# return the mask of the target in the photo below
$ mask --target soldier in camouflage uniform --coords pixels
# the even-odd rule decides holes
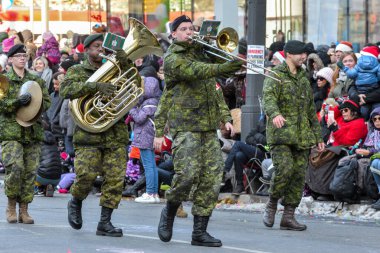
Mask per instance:
[[[301,67],[303,61],[306,56],[304,43],[299,41],[289,41],[285,46],[286,61],[282,64],[275,67],[273,70],[281,81],[280,83],[270,78],[266,78],[264,82],[263,95],[264,109],[268,119],[267,128],[267,141],[270,146],[275,170],[270,186],[270,198],[266,206],[263,222],[267,227],[273,227],[278,199],[282,198],[282,203],[285,207],[280,226],[281,229],[295,230],[301,231],[306,229],[306,225],[300,224],[294,219],[294,212],[300,201],[305,180],[305,172],[307,167],[310,148],[317,144],[320,151],[324,150],[324,144],[321,135],[321,130],[315,113],[315,109],[311,87],[305,72]]]
[[[26,224],[33,224],[34,220],[28,213],[28,204],[32,202],[34,194],[34,184],[36,172],[40,159],[41,143],[43,139],[43,130],[40,121],[28,127],[23,127],[16,122],[16,112],[20,107],[27,106],[33,98],[30,93],[26,93],[18,97],[21,86],[28,81],[34,81],[39,84],[43,92],[43,102],[42,106],[44,111],[50,106],[50,100],[48,92],[46,88],[45,81],[29,72],[25,68],[27,56],[25,46],[21,44],[12,47],[8,53],[9,60],[12,64],[12,67],[6,75],[10,84],[9,90],[4,98],[0,100],[0,139],[2,147],[2,160],[6,169],[5,182],[5,193],[8,198],[8,206],[6,212],[6,218],[9,223],[17,223],[16,203],[19,202],[19,213],[18,222]]]
[[[222,75],[230,75],[241,68],[242,62],[237,61],[220,64],[213,64],[211,60],[204,52],[202,46],[192,43],[188,37],[193,35],[193,27],[191,19],[184,15],[174,20],[172,24],[172,35],[175,41],[169,48],[164,60],[165,81],[166,85],[155,116],[156,134],[154,146],[159,150],[163,141],[163,128],[168,124],[173,141],[172,145],[173,153],[173,160],[175,173],[171,187],[166,193],[167,204],[162,211],[158,231],[158,235],[162,241],[167,242],[171,240],[173,224],[177,209],[181,202],[187,200],[191,190],[193,194],[193,204],[192,213],[194,217],[194,227],[192,235],[192,245],[220,247],[222,245],[221,241],[209,235],[206,230],[209,219],[217,200],[222,176],[223,161],[216,131],[220,121],[224,123],[227,129],[233,129],[229,112],[221,92],[217,93],[215,77]]]
[[[100,200],[101,212],[101,217],[97,227],[96,235],[102,235],[116,237],[121,237],[123,234],[121,229],[113,226],[111,222],[111,217],[113,210],[117,208],[121,199],[125,173],[126,157],[126,152],[125,147],[128,142],[128,130],[122,119],[105,132],[97,133],[89,133],[77,126],[74,133],[73,142],[75,149],[75,159],[76,179],[71,188],[72,199],[68,202],[68,221],[72,228],[79,229],[82,227],[82,217],[81,212],[82,202],[89,194],[98,175],[103,176],[104,182],[101,189],[102,193]],[[89,77],[102,65],[102,58],[98,55],[105,52],[102,46],[103,34],[95,34],[89,36],[84,43],[86,54],[86,58],[83,64],[72,66],[68,71],[60,88],[60,95],[65,98],[72,99],[76,99],[88,94],[93,95],[97,92],[109,96],[115,92],[116,86],[110,83],[90,82],[86,82]],[[124,51],[119,50],[116,58],[124,69],[128,69],[130,65],[128,60]]]

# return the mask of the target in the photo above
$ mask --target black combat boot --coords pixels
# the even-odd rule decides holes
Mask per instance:
[[[302,231],[307,229],[307,226],[303,224],[298,223],[294,216],[295,210],[296,208],[289,205],[286,205],[284,209],[284,211],[280,225],[280,229],[285,230],[291,230],[298,231]]]
[[[138,191],[142,189],[146,186],[146,179],[144,175],[143,175],[130,187],[122,192],[122,196],[125,197],[138,197]]]
[[[268,227],[273,227],[273,225],[275,220],[275,216],[277,209],[278,199],[276,198],[270,197],[268,203],[267,201],[266,207],[264,212],[263,221],[264,225]]]
[[[123,235],[122,229],[114,227],[111,222],[111,217],[113,210],[114,209],[102,206],[101,213],[101,217],[97,227],[96,235],[108,236],[115,237],[122,237]]]
[[[82,225],[82,217],[81,212],[82,204],[82,200],[80,200],[74,197],[72,197],[72,198],[68,203],[68,221],[70,225],[73,229],[77,229],[77,230],[81,229]]]
[[[167,202],[166,206],[162,209],[160,221],[158,227],[158,235],[161,241],[165,242],[169,242],[171,240],[173,231],[173,225],[177,210],[179,207],[181,203],[177,203]]]
[[[199,216],[195,215],[194,217],[194,221],[191,244],[194,245],[198,246],[215,247],[221,247],[222,245],[222,241],[213,237],[206,231],[208,226],[209,216]]]

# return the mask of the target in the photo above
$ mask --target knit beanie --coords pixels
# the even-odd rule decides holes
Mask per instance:
[[[284,51],[278,51],[274,53],[274,57],[276,57],[282,64],[285,60],[285,56]]]
[[[11,48],[15,45],[14,44],[15,37],[10,37],[12,38],[5,39],[2,43],[3,53],[8,53],[8,52],[10,49]]]
[[[350,52],[354,51],[353,50],[353,47],[351,43],[347,41],[342,41],[336,46],[335,51]]]
[[[292,54],[301,54],[306,52],[305,43],[302,42],[297,40],[290,40],[285,44],[284,48],[284,52],[286,52]]]
[[[363,55],[371,56],[377,58],[379,57],[379,51],[380,51],[378,47],[376,46],[368,46],[366,47],[365,47],[361,50],[360,54]]]
[[[322,77],[327,80],[328,83],[331,84],[332,84],[333,80],[332,80],[334,72],[330,67],[325,67],[321,69],[317,72],[316,76],[318,77]]]

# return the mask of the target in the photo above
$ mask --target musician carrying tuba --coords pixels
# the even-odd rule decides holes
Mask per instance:
[[[5,193],[8,198],[8,205],[6,211],[6,218],[9,223],[15,223],[20,222],[26,224],[33,224],[34,220],[28,213],[28,205],[33,201],[35,172],[39,164],[41,151],[40,143],[43,139],[43,129],[40,122],[37,122],[41,111],[45,111],[50,105],[50,98],[45,83],[42,79],[31,73],[25,68],[27,61],[27,56],[25,46],[21,44],[17,44],[10,49],[7,54],[12,67],[6,75],[0,77],[0,87],[7,87],[3,96],[0,100],[0,138],[2,149],[2,160],[7,172],[5,179]],[[16,213],[16,203],[19,203],[19,214]]]
[[[154,48],[155,53],[161,51],[159,43],[147,28],[137,20],[129,19],[129,33],[124,42],[123,50],[118,50],[112,55],[105,58],[109,60],[103,64],[105,49],[101,46],[105,37],[101,34],[92,34],[84,40],[85,58],[83,64],[75,65],[69,68],[60,89],[60,96],[71,100],[70,109],[74,120],[77,125],[74,132],[73,141],[75,148],[75,158],[76,180],[70,190],[72,197],[68,204],[68,222],[73,229],[82,229],[82,217],[81,212],[82,202],[88,195],[97,176],[102,175],[104,180],[102,187],[102,196],[100,197],[101,215],[97,228],[96,235],[119,237],[123,236],[122,229],[114,227],[111,222],[112,211],[117,208],[121,199],[125,173],[126,155],[125,147],[129,140],[128,128],[124,121],[124,117],[133,106],[138,102],[138,98],[143,94],[142,80],[137,70],[132,64],[133,57],[141,57],[144,53],[151,53],[150,49]]]

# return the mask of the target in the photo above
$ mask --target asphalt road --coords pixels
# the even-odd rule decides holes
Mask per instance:
[[[192,215],[185,219],[176,219],[174,230],[173,240],[168,243],[161,242],[157,236],[157,226],[161,210],[164,204],[141,204],[128,200],[122,200],[119,209],[115,210],[112,220],[115,225],[122,227],[124,234],[123,238],[115,238],[96,236],[95,232],[100,213],[99,200],[97,196],[91,195],[83,204],[83,214],[84,224],[82,229],[78,231],[71,229],[67,222],[67,212],[66,205],[71,195],[56,194],[53,198],[41,197],[36,197],[30,208],[30,213],[35,220],[35,225],[13,224],[8,224],[5,219],[6,198],[2,189],[0,189],[0,252],[19,253],[51,253],[79,253],[100,252],[118,253],[179,252],[183,253],[202,252],[234,253],[243,252],[252,252],[256,253],[267,252],[330,252],[337,253],[344,252],[349,253],[380,252],[378,231],[380,225],[372,223],[366,223],[346,222],[313,218],[301,216],[296,218],[308,225],[308,230],[304,232],[280,231],[279,226],[279,215],[273,229],[265,228],[261,220],[263,214],[232,211],[214,211],[209,224],[209,233],[223,241],[223,248],[205,248],[190,245],[192,226]],[[185,210],[190,211],[191,207],[190,203],[185,205]]]

